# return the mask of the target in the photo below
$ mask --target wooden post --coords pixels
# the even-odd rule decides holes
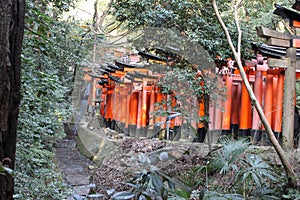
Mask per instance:
[[[232,94],[232,98],[233,98],[231,106],[231,124],[235,126],[237,126],[238,129],[239,127],[238,128],[239,125],[239,113],[240,107],[239,109],[240,102],[240,98],[241,98],[239,90],[239,88],[241,88],[239,83],[236,83],[233,87]]]
[[[151,93],[152,87],[153,86],[146,86],[147,83],[143,83],[146,85],[144,87],[143,85],[142,94],[142,100],[141,98],[142,102],[140,103],[142,103],[140,112],[142,113],[140,113],[141,119],[141,131],[140,136],[142,137],[146,137],[147,135],[147,114],[148,116],[147,109],[147,94],[149,90]]]
[[[143,104],[143,90],[140,90],[138,94],[138,102],[137,117],[137,122],[136,137],[141,137],[142,127],[142,120],[143,112],[142,114]]]
[[[114,90],[114,86],[108,86],[107,90],[106,107],[106,111],[105,115],[106,121],[106,127],[112,128],[111,127],[111,123],[113,118],[112,105],[112,95]]]
[[[120,109],[121,105],[120,98],[120,89],[119,84],[116,84],[114,90],[114,92],[112,96],[112,104],[113,120],[112,118],[113,123],[114,123],[118,124],[119,123],[121,114]],[[117,127],[113,126],[112,125],[112,129],[114,129]]]
[[[138,108],[139,96],[139,92],[137,91],[133,91],[130,100],[130,117],[128,129],[129,129],[129,135],[134,137],[135,135],[136,137],[137,120]]]
[[[240,132],[239,136],[244,137],[248,136],[247,130],[249,129],[249,125],[248,127],[249,121],[249,110],[250,98],[245,85],[243,81],[242,84],[242,90],[241,99],[240,116]],[[249,75],[247,72],[247,79],[249,79]]]
[[[273,127],[272,124],[272,106],[273,100],[272,102],[273,94],[273,75],[271,75],[267,74],[266,81],[265,95],[264,104],[264,112],[267,119],[271,127]]]
[[[122,100],[120,101],[121,105],[121,109],[120,110],[122,114],[121,115],[120,120],[121,124],[119,125],[121,130],[119,131],[124,132],[125,132],[126,124],[127,112],[126,114],[127,104],[127,92],[128,94],[127,90],[128,90],[126,86],[125,85],[122,87],[121,96]]]
[[[294,121],[294,103],[295,85],[296,75],[295,71],[296,67],[296,48],[288,48],[287,51],[286,55],[290,60],[289,67],[288,65],[285,73],[284,88],[283,110],[283,125],[282,123],[283,146],[285,150],[292,149],[293,147],[293,143]]]
[[[147,137],[151,137],[155,135],[155,130],[154,128],[155,120],[153,112],[156,110],[154,110],[154,106],[156,99],[156,94],[155,89],[153,86],[151,92],[150,96],[150,100],[149,115],[149,127],[147,133]]]
[[[275,126],[274,131],[278,133],[282,132],[282,111],[283,95],[284,79],[284,75],[280,74],[278,78],[278,82],[277,97],[276,111],[275,122]]]
[[[227,88],[227,98],[223,103],[224,110],[223,117],[222,130],[230,130],[230,125],[231,119],[230,121],[231,113],[232,95],[233,81],[232,77],[229,76],[231,75],[226,75],[225,82],[225,84]]]
[[[258,101],[261,106],[262,104],[262,91],[263,87],[262,80],[262,71],[258,70],[255,73],[254,93],[257,98]],[[253,112],[253,118],[252,129],[255,130],[259,130],[261,127],[260,119],[258,113],[256,109],[254,109]]]
[[[130,121],[130,113],[131,99],[130,101],[131,97],[131,91],[132,89],[130,84],[127,85],[126,102],[126,115],[125,130],[126,130],[125,133],[128,137],[130,133],[129,127]]]
[[[273,94],[272,105],[272,130],[275,130],[275,125],[276,111],[278,99],[277,98],[277,94],[279,89],[278,86],[278,76],[274,76],[273,79],[273,89],[272,96]]]

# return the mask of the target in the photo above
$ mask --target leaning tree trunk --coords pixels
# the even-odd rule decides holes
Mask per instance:
[[[238,51],[234,46],[231,37],[227,28],[222,19],[217,6],[216,0],[211,0],[214,11],[219,22],[223,29],[230,47],[237,63],[238,65],[243,82],[245,85],[252,103],[252,104],[255,108],[269,137],[272,144],[273,144],[274,148],[282,163],[285,169],[286,175],[289,185],[295,188],[297,187],[297,178],[293,169],[292,165],[291,165],[286,157],[284,152],[276,138],[266,117],[254,93],[246,76],[246,74],[243,68],[240,57],[241,53],[240,54],[241,38],[241,32],[240,28],[239,28],[237,11],[239,6],[242,1],[243,0],[238,0],[235,5],[234,7],[235,13],[235,18],[237,29],[239,35],[238,44]]]
[[[21,51],[24,28],[24,22],[25,4],[24,0],[8,0],[4,1],[0,1],[0,162],[7,167],[14,169],[15,160],[16,142],[17,124],[20,99],[20,78],[21,56]],[[7,173],[4,175],[0,175],[0,200],[8,200],[13,199],[14,187],[13,177]]]

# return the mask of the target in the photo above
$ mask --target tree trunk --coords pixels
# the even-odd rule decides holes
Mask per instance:
[[[214,10],[219,22],[223,29],[230,47],[233,53],[239,69],[240,70],[240,74],[249,94],[252,104],[255,108],[263,124],[272,144],[273,144],[274,148],[277,153],[285,169],[287,179],[290,186],[296,188],[297,186],[297,178],[293,169],[292,165],[291,165],[286,157],[284,152],[276,138],[266,117],[262,109],[260,104],[256,98],[256,97],[252,89],[248,80],[240,59],[240,53],[236,50],[234,46],[230,35],[227,28],[222,19],[219,12],[216,2],[216,0],[211,0]],[[237,9],[242,0],[239,0],[237,4],[235,6],[235,12],[237,12]],[[238,19],[236,14],[235,19],[235,20],[238,25]],[[240,31],[239,26],[237,26],[238,28],[238,33],[241,34],[241,29]]]
[[[24,0],[8,0],[6,1],[0,1],[0,161],[7,167],[14,169],[16,145],[17,123],[20,99],[20,78],[21,56],[21,51],[24,28],[24,22],[25,4]],[[6,173],[6,175],[0,175],[0,200],[8,200],[13,199],[14,187],[13,177],[10,174]]]

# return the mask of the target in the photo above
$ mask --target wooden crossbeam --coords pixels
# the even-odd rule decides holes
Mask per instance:
[[[272,58],[268,58],[268,66],[270,67],[283,68],[287,68],[288,65],[289,67],[290,59],[288,58],[278,59]],[[297,60],[296,65],[296,69],[300,69],[300,60]]]
[[[256,27],[256,29],[258,36],[265,38],[276,38],[284,40],[296,39],[300,39],[300,36],[278,32],[278,31],[263,27],[264,26],[260,26]]]
[[[268,66],[271,67],[281,68],[285,68],[287,67],[289,62],[290,62],[288,58],[279,59],[269,58],[268,59]]]
[[[286,48],[290,47],[290,40],[287,40],[275,38],[270,37],[272,38],[268,38],[266,41],[266,44],[269,45],[273,46],[288,47]]]

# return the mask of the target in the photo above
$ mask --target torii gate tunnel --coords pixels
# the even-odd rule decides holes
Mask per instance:
[[[227,87],[227,99],[218,104],[215,102],[209,102],[209,112],[205,114],[205,107],[204,102],[198,103],[199,109],[199,118],[208,115],[210,123],[206,126],[200,121],[187,120],[183,119],[180,113],[174,114],[169,117],[153,116],[153,112],[157,109],[156,104],[166,99],[172,99],[171,94],[162,94],[157,84],[158,80],[162,77],[161,74],[154,75],[143,65],[133,64],[117,61],[113,64],[108,64],[102,65],[95,71],[86,68],[83,79],[89,83],[89,90],[88,105],[96,110],[100,125],[107,128],[113,129],[128,136],[139,137],[157,137],[161,136],[165,139],[177,140],[181,138],[187,138],[201,142],[209,141],[204,138],[210,138],[210,142],[216,142],[219,136],[231,134],[235,137],[251,137],[254,142],[267,141],[267,136],[264,132],[264,128],[255,109],[252,107],[248,93],[237,68],[233,70],[233,66],[224,66],[216,72],[221,78],[219,83],[221,87]],[[256,59],[246,63],[245,70],[249,81],[259,102],[263,107],[264,113],[274,132],[279,139],[282,131],[282,114],[284,79],[285,68],[281,68],[269,67],[266,58],[258,54]],[[192,138],[191,134],[184,134],[189,129],[185,127],[191,127],[196,131],[192,134],[196,138]],[[300,71],[296,70],[296,78],[300,80]],[[153,55],[150,59],[163,63]],[[177,100],[173,98],[175,105]],[[206,137],[207,133],[212,137]],[[163,129],[165,134],[161,134]],[[137,59],[132,57],[131,60]]]

